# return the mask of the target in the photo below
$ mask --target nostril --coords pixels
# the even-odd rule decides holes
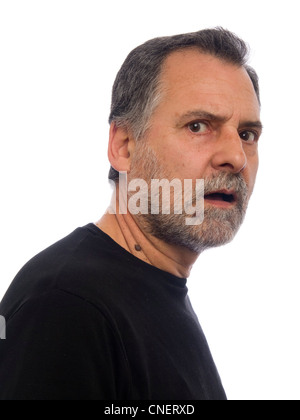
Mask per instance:
[[[243,151],[241,154],[237,153],[236,155],[232,155],[226,159],[224,157],[223,161],[218,164],[215,163],[219,161],[218,160],[214,162],[215,164],[214,166],[219,169],[221,168],[224,172],[225,171],[233,173],[239,173],[243,171],[246,168],[247,164],[247,159]]]

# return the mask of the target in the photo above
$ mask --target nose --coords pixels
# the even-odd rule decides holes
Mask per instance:
[[[230,129],[225,132],[221,133],[218,139],[217,139],[215,151],[213,155],[211,163],[214,169],[233,173],[239,173],[243,171],[247,164],[247,158],[243,146],[243,142],[237,130],[235,129]]]

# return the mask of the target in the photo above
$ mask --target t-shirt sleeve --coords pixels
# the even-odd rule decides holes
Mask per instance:
[[[28,301],[7,321],[6,334],[6,340],[0,340],[0,400],[96,400],[127,399],[130,386],[128,366],[125,353],[117,331],[100,309],[83,299],[60,290],[56,290]]]

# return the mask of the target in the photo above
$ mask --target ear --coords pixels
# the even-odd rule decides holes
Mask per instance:
[[[109,134],[108,157],[111,165],[114,169],[118,171],[130,172],[131,154],[133,150],[134,144],[134,140],[131,138],[127,129],[123,127],[117,127],[115,123],[111,123]]]

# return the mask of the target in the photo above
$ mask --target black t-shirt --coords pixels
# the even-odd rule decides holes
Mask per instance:
[[[187,295],[186,279],[179,278],[145,263],[127,252],[92,223],[76,230],[29,261],[17,275],[0,305],[0,314],[6,318],[6,340],[0,340],[0,400],[222,400],[227,399],[205,338]]]

